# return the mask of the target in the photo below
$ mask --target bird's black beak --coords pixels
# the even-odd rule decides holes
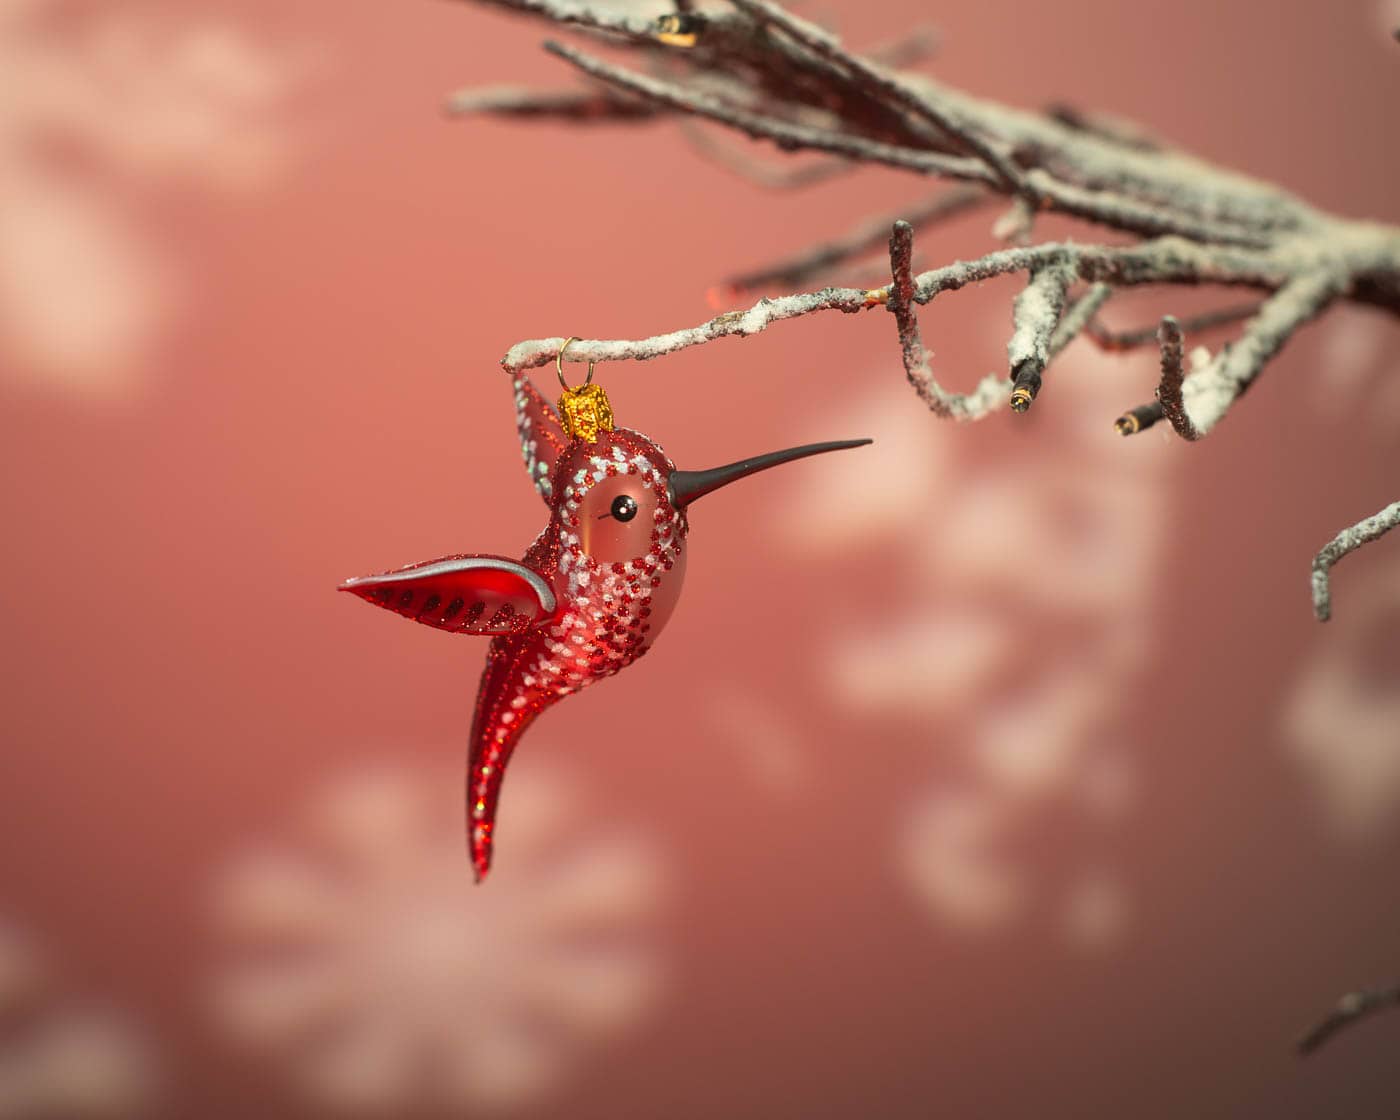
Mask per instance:
[[[827,452],[852,448],[870,444],[871,438],[805,445],[745,459],[723,466],[701,471],[686,471],[678,470],[671,472],[668,484],[671,504],[678,509],[682,509],[695,500],[737,480],[783,463]]]

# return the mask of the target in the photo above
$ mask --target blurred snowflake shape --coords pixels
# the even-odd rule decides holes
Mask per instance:
[[[143,204],[173,187],[220,193],[253,191],[267,185],[285,160],[285,127],[275,119],[284,97],[310,68],[307,53],[276,51],[258,44],[233,26],[218,20],[176,20],[113,3],[77,6],[53,0],[0,1],[0,244],[0,355],[7,375],[101,395],[125,389],[179,303],[178,267],[156,231],[143,220]]]
[[[156,1098],[157,1082],[152,1051],[140,1032],[123,1016],[62,994],[36,948],[13,926],[0,921],[0,1120],[114,1120],[144,1114]]]
[[[1004,804],[985,797],[939,792],[916,803],[906,816],[897,841],[897,866],[916,897],[952,927],[975,933],[1003,923],[1016,913],[1023,891],[1020,872],[996,843],[1008,811]]]
[[[215,985],[215,1008],[224,1026],[277,1065],[315,1103],[350,1112],[395,1115],[415,1109],[505,1111],[548,1095],[579,1065],[589,1045],[636,1023],[655,1005],[661,990],[660,961],[652,927],[663,893],[654,850],[601,826],[576,787],[527,769],[512,774],[506,823],[510,835],[488,884],[473,886],[454,781],[441,774],[392,770],[348,774],[315,798],[301,820],[303,839],[295,850],[264,847],[237,860],[216,885],[218,922],[231,951]]]
[[[1106,357],[1080,341],[1062,362],[1037,439],[988,450],[987,444],[944,436],[903,386],[883,378],[846,419],[852,428],[876,436],[859,473],[818,461],[792,481],[774,520],[803,555],[862,555],[879,574],[878,597],[858,601],[844,618],[832,616],[830,641],[813,646],[831,703],[862,720],[920,724],[935,747],[932,781],[910,799],[892,845],[896,871],[935,919],[951,927],[984,932],[1038,909],[1064,915],[1063,932],[1077,946],[1104,947],[1125,927],[1127,900],[1095,851],[1072,855],[1059,875],[1046,874],[1047,855],[1035,834],[1067,831],[1055,815],[1067,812],[1096,822],[1120,817],[1131,799],[1135,765],[1121,732],[1149,647],[1151,606],[1158,587],[1170,515],[1161,442],[1151,437],[1126,445],[1107,420],[1121,409],[1126,366],[1148,370],[1153,356]]]

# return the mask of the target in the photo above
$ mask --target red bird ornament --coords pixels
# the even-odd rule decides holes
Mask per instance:
[[[470,855],[478,883],[487,875],[492,857],[497,808],[505,769],[521,736],[542,711],[564,698],[627,667],[648,650],[673,613],[683,584],[689,504],[736,480],[795,459],[871,443],[868,439],[821,443],[773,452],[704,471],[680,471],[655,442],[635,431],[614,427],[606,395],[592,380],[592,362],[585,385],[570,390],[556,361],[564,391],[557,413],[524,374],[514,379],[516,418],[526,469],[549,509],[549,522],[520,560],[485,554],[460,554],[346,581],[340,589],[418,622],[449,632],[492,637],[470,734],[466,796]]]

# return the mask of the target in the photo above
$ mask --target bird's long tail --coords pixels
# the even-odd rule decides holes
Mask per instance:
[[[466,782],[467,837],[476,880],[479,884],[486,876],[491,865],[499,797],[505,769],[520,738],[538,714],[557,697],[527,679],[523,666],[531,660],[532,644],[528,635],[497,638],[492,643],[481,682],[471,731]]]

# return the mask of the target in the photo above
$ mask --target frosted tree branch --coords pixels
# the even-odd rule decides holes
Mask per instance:
[[[1069,264],[1055,262],[1032,272],[1030,280],[1013,304],[1013,332],[1008,343],[1008,356],[1013,386],[1009,404],[1016,411],[1026,411],[1040,391],[1043,372],[1051,356],[1051,341],[1059,325],[1069,286],[1076,276]]]
[[[667,119],[680,122],[697,148],[767,186],[792,187],[872,165],[958,182],[950,193],[769,266],[734,275],[724,290],[729,297],[772,285],[803,286],[875,249],[890,227],[891,280],[885,287],[826,287],[768,298],[694,326],[634,340],[582,340],[569,347],[565,360],[645,360],[726,337],[748,337],[777,322],[820,312],[883,309],[894,316],[906,376],[924,404],[940,416],[962,420],[984,417],[1005,402],[1024,411],[1041,395],[1046,370],[1080,333],[1109,350],[1159,343],[1163,370],[1155,399],[1118,417],[1117,430],[1130,435],[1166,418],[1187,440],[1208,436],[1301,328],[1342,300],[1367,304],[1400,316],[1400,228],[1321,213],[1286,190],[1212,164],[1161,142],[1133,123],[1064,105],[1033,113],[967,94],[905,68],[928,44],[917,39],[864,55],[770,0],[686,0],[671,14],[652,21],[581,0],[476,0],[582,34],[598,47],[626,50],[637,65],[627,67],[573,46],[550,42],[544,46],[588,81],[575,95],[499,89],[458,94],[450,106],[458,115],[489,114],[552,119],[583,125]],[[934,377],[917,322],[917,306],[986,279],[1024,273],[1026,286],[1014,301],[1007,376],[991,376],[966,395],[945,390]],[[1120,288],[1203,284],[1250,288],[1258,301],[1177,321],[1166,306],[1157,329],[1114,334],[1096,322],[1097,311]],[[912,269],[912,228],[941,220],[998,195],[1012,205],[997,231],[1011,246],[917,274]],[[714,143],[696,121],[772,146],[780,153],[817,152],[818,161],[791,172]],[[1103,242],[1032,242],[1036,215],[1046,210],[1076,217],[1116,235]],[[513,374],[552,362],[562,338],[517,342],[502,361]],[[1230,326],[1237,332],[1215,351],[1186,352],[1186,337]],[[1355,544],[1320,556],[1314,579],[1325,599],[1327,567],[1363,541],[1367,520],[1351,531]]]
[[[1301,326],[1323,312],[1345,290],[1346,278],[1335,272],[1323,270],[1295,276],[1264,302],[1239,339],[1221,352],[1217,359],[1188,378],[1180,387],[1183,412],[1190,430],[1198,434],[1185,436],[1193,439],[1208,433],[1256,379],[1264,367]]]
[[[1381,537],[1400,524],[1400,500],[1371,516],[1342,531],[1319,551],[1312,564],[1312,591],[1315,616],[1321,621],[1329,621],[1331,614],[1330,569],[1340,560],[1364,545]]]
[[[1118,286],[1211,280],[1215,282],[1267,286],[1272,282],[1269,261],[1247,250],[1218,258],[1203,246],[1178,238],[1164,238],[1128,246],[1094,246],[1060,241],[1000,250],[968,262],[959,262],[912,276],[912,302],[925,305],[937,296],[1004,275],[1054,268],[1067,270],[1084,281]],[[562,359],[567,362],[645,360],[724,338],[757,334],[774,323],[832,309],[848,313],[884,306],[892,312],[890,288],[865,289],[828,287],[817,291],[762,299],[746,310],[728,312],[697,326],[637,340],[579,340],[570,345]],[[563,338],[557,337],[517,342],[501,360],[507,372],[518,373],[554,362]]]

